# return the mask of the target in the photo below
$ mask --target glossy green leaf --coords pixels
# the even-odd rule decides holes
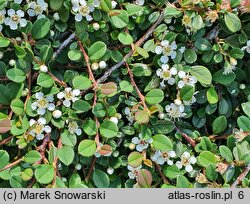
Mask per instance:
[[[9,69],[6,74],[7,77],[11,80],[17,83],[21,83],[25,81],[26,77],[25,73],[21,70],[16,68],[12,68],[14,69]]]
[[[118,127],[114,122],[107,120],[105,120],[100,126],[100,132],[101,136],[105,137],[106,138],[112,138],[116,136],[117,136],[118,132]]]
[[[85,157],[88,157],[93,156],[96,151],[96,145],[94,140],[90,140],[86,139],[82,141],[81,141],[78,147],[78,153],[81,155]]]
[[[54,177],[54,171],[55,171],[52,165],[48,164],[44,164],[37,166],[37,167],[35,171],[35,177],[38,182],[42,184],[47,184],[51,183]]]
[[[162,134],[158,134],[152,137],[153,139],[153,143],[152,143],[154,147],[158,150],[163,151],[168,151],[173,150],[173,144],[171,140],[166,136]]]

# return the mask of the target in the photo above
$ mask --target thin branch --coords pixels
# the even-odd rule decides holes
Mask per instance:
[[[85,181],[88,182],[91,176],[94,169],[94,168],[97,158],[94,156],[91,163],[90,169],[87,176],[86,175]]]
[[[186,141],[193,147],[197,146],[196,145],[196,144],[195,140],[194,140],[185,133],[181,131],[178,127],[175,126],[175,130],[179,132]]]
[[[72,33],[67,39],[62,42],[60,46],[56,51],[55,53],[54,51],[53,58],[54,59],[62,52],[64,48],[68,46],[75,37],[75,33]]]
[[[40,164],[41,162],[41,161],[45,159],[45,155],[47,144],[48,144],[50,140],[50,136],[48,133],[43,140],[42,144],[38,147],[37,146],[37,150],[40,152],[41,158],[41,159],[34,164]]]
[[[52,182],[52,186],[54,187],[56,183],[56,176],[59,175],[60,175],[58,169],[58,164],[57,166],[58,161],[58,157],[56,155],[53,162],[54,172],[54,177]],[[62,141],[61,136],[58,141],[58,144],[57,149],[63,148],[62,147]]]
[[[3,168],[1,169],[0,170],[1,173],[3,171],[11,168],[23,161],[23,157],[19,159],[10,164],[9,164]]]
[[[137,93],[140,99],[145,111],[149,111],[147,106],[145,102],[145,98],[143,94],[141,92],[136,83],[134,79],[133,74],[128,64],[129,63],[125,63],[126,67],[128,71],[128,75],[129,74],[132,85],[134,86]]]
[[[117,64],[113,66],[104,73],[102,77],[97,80],[98,85],[99,84],[107,80],[107,79],[112,73],[113,72],[122,66],[127,60],[129,58],[133,55],[134,51],[132,50],[126,55],[125,55],[122,61],[117,63]],[[158,19],[148,30],[135,44],[135,46],[139,47],[151,36],[155,29],[164,19],[164,12],[162,11]]]
[[[78,38],[78,43],[81,51],[83,55],[87,66],[89,77],[93,84],[95,92],[97,91],[98,87],[98,85],[96,81],[90,65],[90,62],[89,57],[84,48],[82,43]]]
[[[156,168],[160,175],[162,179],[165,184],[170,184],[170,183],[161,170],[161,168],[159,164],[155,163]]]
[[[241,184],[242,181],[247,175],[250,171],[250,164],[248,164],[248,165],[244,170],[237,178],[233,183],[231,186],[232,187],[236,187],[240,184]]]
[[[0,142],[0,146],[1,146],[9,142],[10,142],[13,137],[14,136],[11,136],[5,139]]]
[[[64,87],[67,87],[67,84],[63,81],[60,80],[50,72],[47,73],[52,77],[53,80],[59,84]]]

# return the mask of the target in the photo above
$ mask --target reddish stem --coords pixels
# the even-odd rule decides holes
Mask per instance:
[[[11,168],[23,161],[23,157],[19,159],[8,165],[1,169],[0,170],[1,173],[3,171]]]
[[[97,158],[94,156],[91,163],[90,169],[87,176],[86,175],[85,181],[88,182],[91,176],[94,169],[94,168]]]
[[[5,139],[0,142],[0,146],[1,146],[9,142],[10,142],[13,137],[14,136],[11,136]]]
[[[245,167],[244,171],[240,174],[231,186],[231,187],[235,187],[239,185],[240,183],[241,185],[242,180],[247,176],[250,171],[250,165],[249,163],[247,167]]]
[[[138,95],[140,99],[145,111],[149,111],[147,106],[145,102],[145,98],[144,96],[140,91],[134,79],[133,74],[128,64],[129,63],[125,63],[126,67],[128,71],[129,76],[130,76],[131,83],[135,88]]]
[[[180,133],[185,140],[194,148],[196,145],[196,144],[195,140],[194,140],[185,133],[180,130],[179,128],[175,127],[175,128],[179,133],[180,131]]]

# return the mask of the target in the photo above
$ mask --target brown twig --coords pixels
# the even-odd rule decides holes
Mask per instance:
[[[136,83],[134,79],[133,74],[128,64],[129,63],[125,63],[126,67],[128,71],[129,77],[130,75],[131,84],[134,86],[137,93],[140,99],[145,111],[149,111],[147,106],[145,102],[145,98],[143,94],[141,92]]]
[[[30,69],[30,70],[27,77],[28,79],[28,92],[24,105],[25,111],[27,107],[27,103],[31,95],[31,91],[32,81],[32,69]]]
[[[64,87],[67,87],[67,84],[63,81],[60,80],[50,72],[47,73],[52,77],[53,80],[59,84]]]
[[[170,184],[170,183],[161,170],[161,168],[159,164],[155,163],[156,168],[160,175],[162,179],[165,184]]]
[[[185,133],[181,131],[178,127],[175,126],[175,130],[179,132],[186,141],[193,147],[197,146],[196,145],[196,144],[195,140],[194,140]]]
[[[40,152],[41,158],[41,159],[34,164],[40,164],[41,162],[41,161],[45,159],[45,155],[47,144],[48,144],[50,140],[50,136],[48,133],[43,140],[42,144],[38,147],[37,146],[37,150]]]
[[[52,182],[52,186],[54,187],[56,183],[56,176],[59,175],[60,175],[58,169],[57,162],[58,164],[58,158],[59,157],[55,156],[53,164],[54,170],[54,177]],[[63,148],[62,147],[62,141],[61,136],[58,141],[58,144],[57,149]]]
[[[3,168],[1,169],[0,170],[1,173],[3,171],[11,168],[23,161],[23,157],[19,159],[10,164],[9,164]]]
[[[248,164],[247,168],[246,166],[244,170],[237,178],[233,183],[231,186],[232,187],[237,187],[240,183],[241,185],[242,180],[247,176],[250,171],[250,164]]]
[[[88,182],[91,176],[94,169],[94,168],[97,158],[94,156],[91,163],[90,169],[87,176],[86,175],[85,181]]]
[[[127,60],[129,58],[133,55],[134,51],[132,50],[126,55],[125,55],[122,61],[113,66],[104,73],[102,77],[97,80],[98,85],[99,84],[107,80],[107,79],[112,73],[123,65]],[[162,11],[158,19],[148,30],[135,44],[135,46],[139,47],[151,36],[155,29],[164,19],[164,12]]]
[[[90,65],[90,62],[89,57],[84,48],[82,43],[78,38],[78,43],[81,51],[84,57],[87,67],[90,80],[92,81],[94,90],[97,91],[98,87],[98,85],[96,81]]]
[[[1,146],[9,142],[10,142],[13,137],[14,136],[11,136],[5,139],[0,142],[0,146]]]

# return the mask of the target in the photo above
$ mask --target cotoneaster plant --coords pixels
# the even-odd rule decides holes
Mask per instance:
[[[249,187],[250,155],[250,77],[250,1],[230,0],[180,0],[176,1],[156,0],[136,0],[132,1],[120,0],[0,0],[0,188],[34,187],[105,188],[144,188],[148,187],[155,188]]]

